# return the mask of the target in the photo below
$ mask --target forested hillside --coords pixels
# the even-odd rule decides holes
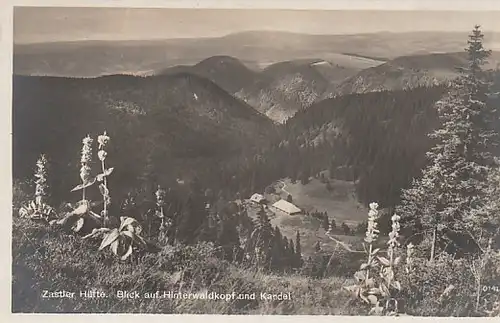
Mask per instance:
[[[78,154],[69,148],[78,145],[86,134],[106,131],[117,139],[113,147],[119,173],[111,183],[122,195],[128,192],[121,188],[148,183],[154,187],[156,183],[171,183],[178,179],[188,181],[196,177],[215,191],[231,186],[233,195],[241,186],[231,181],[232,176],[239,175],[246,177],[248,160],[252,160],[256,150],[267,146],[277,135],[272,122],[244,103],[234,98],[210,81],[190,74],[178,74],[173,76],[144,77],[122,76],[111,76],[93,79],[76,79],[41,77],[14,77],[14,127],[14,178],[22,179],[32,172],[32,166],[41,152],[47,154],[53,167],[60,170],[53,182],[54,195],[63,200],[68,191],[79,178],[68,175],[78,167]]]

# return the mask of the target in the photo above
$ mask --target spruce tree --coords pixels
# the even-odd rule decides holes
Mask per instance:
[[[330,226],[330,224],[328,216],[325,214],[323,214],[323,217],[322,226],[325,231],[329,231],[328,230]]]
[[[274,270],[280,270],[284,268],[284,263],[283,259],[285,258],[285,253],[283,243],[283,238],[281,233],[278,227],[276,225],[274,228],[273,236],[271,242],[271,268]]]
[[[330,227],[332,230],[336,229],[336,224],[335,219],[332,219],[330,223]]]
[[[447,94],[435,104],[442,125],[429,135],[435,142],[435,146],[427,153],[428,164],[424,169],[420,178],[414,180],[411,187],[403,191],[401,204],[396,211],[403,217],[402,224],[406,226],[421,226],[425,233],[431,234],[431,261],[434,257],[437,240],[449,230],[475,236],[490,222],[492,215],[488,208],[491,189],[490,174],[496,167],[494,151],[498,144],[498,137],[494,123],[499,120],[496,112],[487,102],[488,83],[484,81],[485,74],[482,68],[490,54],[482,45],[483,35],[477,25],[468,40],[468,65],[464,68],[459,69],[460,75],[451,85]]]
[[[300,234],[298,230],[296,233],[295,252],[295,266],[296,268],[300,268],[301,267],[303,262],[302,260],[301,243],[300,238]]]
[[[252,234],[251,239],[252,239],[256,255],[259,262],[258,266],[266,266],[269,262],[271,254],[272,240],[274,234],[272,226],[264,208],[262,205],[257,215],[257,220],[256,227]]]

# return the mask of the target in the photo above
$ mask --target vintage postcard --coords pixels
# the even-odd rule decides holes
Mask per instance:
[[[14,6],[12,20],[12,252],[11,313],[100,313],[480,317],[500,316],[500,10],[403,10],[385,9],[279,8]]]

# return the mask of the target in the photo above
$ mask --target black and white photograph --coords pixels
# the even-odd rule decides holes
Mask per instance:
[[[78,7],[19,6],[13,7],[12,80],[12,252],[11,313],[101,313],[457,317],[500,317],[500,11],[490,10],[349,10],[318,9]]]

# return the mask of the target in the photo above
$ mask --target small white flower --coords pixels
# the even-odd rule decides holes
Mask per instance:
[[[99,160],[104,161],[106,159],[107,153],[107,152],[103,150],[99,150],[98,152],[98,156]]]
[[[109,135],[108,137],[106,132],[105,130],[103,134],[98,136],[99,149],[104,148],[102,147],[106,146],[110,139]]]

